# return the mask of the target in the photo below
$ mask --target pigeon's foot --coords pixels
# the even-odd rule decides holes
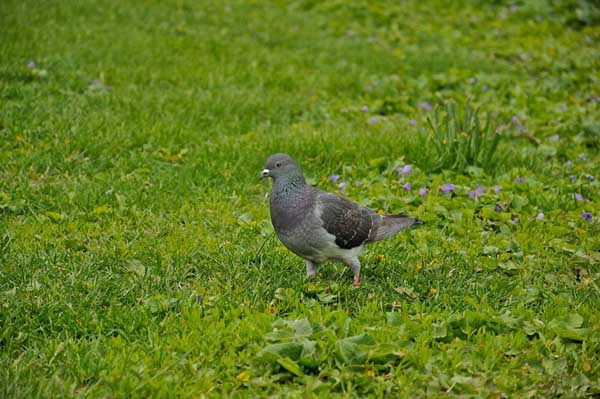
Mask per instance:
[[[360,286],[359,276],[357,275],[355,276],[354,277],[354,286],[357,290]]]
[[[310,280],[315,278],[317,274],[319,266],[318,264],[309,260],[306,260],[307,277]]]

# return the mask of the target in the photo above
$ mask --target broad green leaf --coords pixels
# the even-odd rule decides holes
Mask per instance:
[[[479,176],[483,175],[484,172],[482,168],[475,166],[469,166],[465,169],[468,174],[474,176]]]
[[[369,362],[384,364],[386,363],[405,356],[406,352],[400,349],[397,344],[386,343],[377,345],[372,349],[368,351],[367,356]]]
[[[387,312],[386,315],[388,324],[392,326],[397,327],[403,324],[404,322],[402,318],[401,313],[397,312]]]
[[[252,222],[252,216],[248,213],[244,213],[238,216],[238,221],[240,225],[246,225]]]
[[[337,301],[337,295],[324,293],[318,293],[317,295],[318,301],[324,304],[328,304],[333,303]]]
[[[367,345],[372,345],[376,344],[374,338],[367,334],[363,333],[358,335],[346,338],[338,341],[339,342],[343,341],[345,342],[349,342],[354,344]]]
[[[302,369],[300,367],[296,362],[288,357],[281,357],[277,359],[277,361],[281,366],[293,374],[299,377],[303,375]]]
[[[381,170],[386,164],[387,162],[387,158],[385,157],[378,157],[380,158],[376,158],[369,160],[369,164],[372,168]]]
[[[557,153],[557,151],[555,147],[543,144],[541,144],[538,148],[538,154],[543,157],[547,158],[555,156]]]
[[[298,337],[307,336],[312,334],[313,330],[309,322],[306,318],[302,318],[304,319],[290,320],[279,319],[272,323],[274,328],[281,328],[290,330],[293,334],[293,336]]]
[[[409,287],[398,287],[393,290],[402,295],[404,295],[412,299],[416,298],[418,295],[413,288]]]
[[[291,288],[277,288],[274,295],[276,299],[286,302],[288,302],[292,300],[295,294],[295,290]]]
[[[506,261],[508,262],[500,262],[498,265],[499,268],[508,273],[512,273],[516,272],[520,269],[515,263],[511,261]]]
[[[581,328],[583,321],[582,316],[576,313],[571,313],[564,316],[552,320],[548,325],[549,329],[556,333],[560,337],[577,341],[583,341],[590,330],[587,328]]]
[[[346,364],[363,364],[367,358],[368,346],[374,345],[375,342],[373,338],[366,334],[362,334],[358,335],[337,341],[337,353],[342,362]]]
[[[44,213],[51,221],[56,222],[58,222],[64,219],[64,215],[60,213],[52,211],[47,211]]]
[[[367,351],[360,348],[360,346],[351,342],[338,341],[337,350],[339,357],[343,363],[348,364],[363,364],[367,357]]]
[[[126,270],[132,273],[133,273],[139,277],[142,278],[144,277],[146,273],[146,269],[142,262],[137,259],[133,258],[129,258],[127,262]]]
[[[293,332],[290,331],[286,329],[277,329],[275,330],[265,334],[265,339],[266,339],[270,341],[287,341],[293,339],[294,335]]]
[[[529,202],[529,200],[524,196],[519,195],[515,195],[512,202],[512,206],[513,206],[515,210],[519,211],[525,207]]]
[[[542,365],[546,372],[551,375],[556,376],[564,374],[566,370],[567,365],[567,361],[563,358],[555,359],[550,359],[544,358],[542,361]]]
[[[496,212],[494,208],[490,206],[486,206],[481,209],[480,212],[481,217],[487,219],[496,219],[498,216],[498,212]]]
[[[110,206],[104,205],[103,205],[94,209],[92,213],[95,216],[101,216],[112,213],[114,211],[113,210]]]
[[[302,345],[302,350],[301,357],[304,358],[310,357],[314,355],[316,351],[316,346],[317,342],[312,340],[308,340],[304,339],[306,340],[301,341]]]
[[[589,332],[589,329],[585,328],[562,328],[556,327],[552,330],[562,338],[569,339],[575,341],[583,341]]]
[[[487,255],[490,255],[497,254],[500,252],[499,248],[498,248],[494,246],[484,246],[483,249],[483,253]]]
[[[163,298],[160,294],[152,297],[145,300],[144,305],[149,309],[151,313],[156,313],[169,310],[175,307],[178,303],[178,299],[174,298]]]
[[[268,345],[259,352],[260,356],[267,354],[275,355],[277,357],[287,357],[294,360],[299,360],[301,356],[304,347],[301,343],[295,342],[288,342],[284,343],[280,343],[272,344]]]
[[[434,323],[432,327],[432,333],[433,337],[437,339],[444,338],[447,336],[447,325],[443,323]]]
[[[565,328],[580,328],[583,323],[583,317],[577,313],[569,313],[560,318],[554,319],[549,323],[549,327],[555,326],[559,326]]]

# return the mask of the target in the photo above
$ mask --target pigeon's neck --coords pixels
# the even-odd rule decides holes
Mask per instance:
[[[279,236],[286,235],[298,227],[303,221],[307,212],[307,207],[311,206],[309,200],[311,193],[310,188],[306,183],[301,174],[297,175],[280,176],[274,179],[270,199],[270,210],[272,223]]]
[[[273,184],[272,192],[277,195],[298,193],[304,191],[307,186],[304,177],[300,174],[291,175],[274,179]]]

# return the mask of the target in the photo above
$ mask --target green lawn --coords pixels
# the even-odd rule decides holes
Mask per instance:
[[[595,1],[381,1],[353,0],[237,1],[2,1],[0,7],[0,398],[327,397],[600,397],[600,9]],[[315,281],[306,281],[304,262],[284,248],[274,237],[268,211],[269,182],[258,180],[268,154],[286,151],[300,163],[310,182],[381,211],[413,214],[426,224],[369,247],[363,256],[362,288],[353,289],[351,272],[341,264],[326,264]],[[459,127],[455,143],[443,123],[447,102],[477,108],[482,125],[490,112],[501,138],[492,163],[466,159],[464,143],[473,131]],[[395,169],[409,164],[413,169],[405,175]],[[436,137],[427,118],[442,132]]]

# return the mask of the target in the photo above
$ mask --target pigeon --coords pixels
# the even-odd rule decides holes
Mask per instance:
[[[423,223],[417,219],[403,215],[382,215],[370,209],[357,204],[342,196],[320,190],[307,184],[300,168],[295,160],[286,154],[279,153],[270,156],[260,177],[262,179],[269,177],[273,180],[270,198],[270,212],[272,224],[279,239],[289,250],[305,260],[308,279],[315,277],[321,264],[327,260],[340,261],[347,265],[353,273],[354,288],[359,288],[361,264],[358,257],[365,244],[382,240],[393,235],[406,228]]]

